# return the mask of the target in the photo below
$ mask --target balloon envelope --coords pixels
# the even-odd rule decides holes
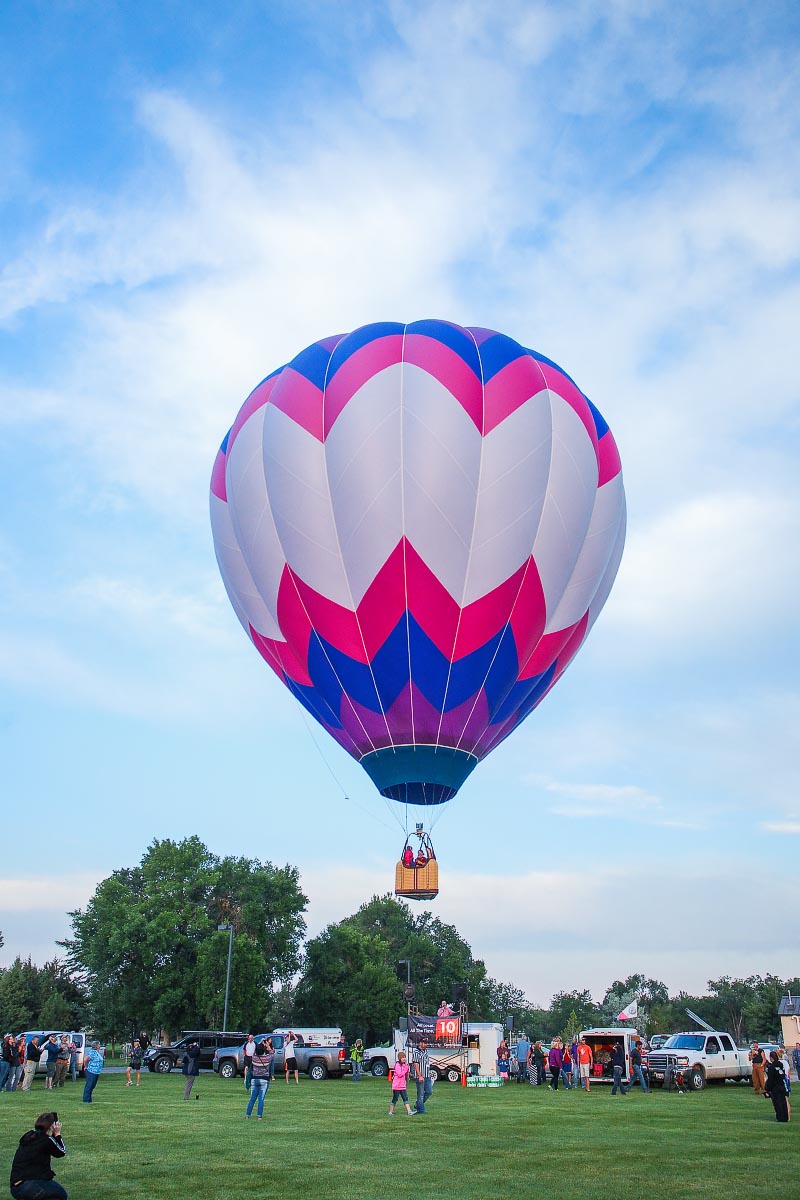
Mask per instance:
[[[625,535],[625,501],[617,445],[600,413],[559,366],[498,332],[429,320],[408,324],[378,323],[315,343],[258,385],[245,402],[218,452],[211,483],[211,518],[218,564],[232,605],[254,646],[301,703],[366,770],[383,794],[408,803],[435,804],[450,799],[472,769],[538,705],[574,657],[608,596],[620,561]]]

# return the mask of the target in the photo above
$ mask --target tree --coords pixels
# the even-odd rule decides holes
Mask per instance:
[[[4,1029],[16,1030],[34,1028],[43,1028],[51,1024],[53,1028],[80,1029],[86,1005],[86,997],[64,963],[56,959],[40,968],[28,960],[17,957],[13,964],[0,974],[0,1023]]]
[[[331,925],[307,945],[305,971],[295,993],[295,1009],[299,1021],[312,1025],[340,1025],[352,1039],[359,1035],[369,1044],[382,1039],[397,1017],[401,1003],[401,993],[397,975],[387,961],[390,951],[380,935],[365,933],[350,922]]]
[[[138,867],[119,870],[100,883],[85,909],[70,913],[73,937],[64,942],[70,965],[82,974],[88,990],[94,1027],[101,1036],[117,1036],[141,1028],[163,1029],[169,1033],[197,1025],[200,1013],[220,1012],[220,978],[224,989],[225,967],[220,967],[220,955],[227,955],[227,934],[219,936],[217,924],[232,924],[235,932],[232,974],[243,999],[236,1011],[243,1025],[255,1024],[265,1014],[274,984],[289,977],[297,968],[307,900],[300,890],[297,868],[238,858],[218,858],[195,836],[179,842],[154,840]]]
[[[574,990],[569,992],[559,992],[554,995],[546,1014],[542,1033],[545,1038],[551,1038],[561,1033],[575,1016],[578,1020],[581,1028],[591,1027],[598,1022],[598,1010],[589,991]]]

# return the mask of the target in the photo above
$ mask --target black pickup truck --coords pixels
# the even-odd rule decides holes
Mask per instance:
[[[166,1073],[181,1067],[183,1057],[191,1043],[198,1042],[200,1047],[200,1069],[211,1069],[215,1052],[218,1048],[242,1045],[248,1035],[238,1031],[183,1031],[180,1039],[174,1044],[150,1046],[144,1057],[144,1064],[151,1072]]]
[[[297,1069],[316,1081],[324,1080],[330,1076],[340,1076],[351,1073],[351,1064],[345,1056],[345,1047],[295,1043],[293,1054],[297,1062]],[[221,1047],[213,1054],[212,1068],[223,1078],[228,1079],[244,1074],[244,1037],[241,1045]],[[254,1035],[256,1043],[269,1037],[275,1050],[274,1069],[275,1073],[284,1071],[284,1054],[285,1036],[280,1033]]]

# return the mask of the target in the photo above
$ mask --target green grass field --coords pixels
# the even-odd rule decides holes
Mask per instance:
[[[800,1128],[777,1124],[770,1103],[743,1086],[713,1087],[696,1094],[651,1093],[612,1097],[608,1088],[595,1085],[590,1095],[512,1085],[490,1090],[473,1090],[446,1083],[437,1084],[426,1115],[409,1119],[401,1109],[388,1118],[389,1084],[385,1081],[331,1080],[315,1084],[302,1078],[298,1087],[277,1079],[268,1093],[263,1122],[243,1119],[247,1096],[241,1079],[229,1082],[204,1073],[194,1085],[200,1099],[183,1100],[183,1076],[143,1074],[141,1088],[126,1088],[124,1074],[101,1075],[92,1106],[81,1104],[82,1083],[48,1094],[38,1079],[32,1092],[0,1095],[0,1141],[5,1182],[17,1139],[41,1111],[58,1108],[69,1156],[55,1167],[72,1200],[119,1197],[184,1198],[262,1197],[379,1200],[395,1195],[421,1200],[521,1196],[638,1198],[653,1189],[667,1197],[732,1197],[745,1188],[748,1197],[800,1197]]]

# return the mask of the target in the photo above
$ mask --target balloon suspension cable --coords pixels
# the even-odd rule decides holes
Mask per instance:
[[[308,734],[327,770],[339,790],[345,799],[381,826],[392,831],[392,827],[380,818],[373,809],[366,807],[350,796],[335,773],[318,741],[310,724],[305,709],[298,701],[297,706]],[[390,802],[386,800],[387,808]]]

